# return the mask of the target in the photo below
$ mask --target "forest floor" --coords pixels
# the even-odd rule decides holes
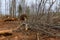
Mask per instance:
[[[55,29],[48,27],[44,27],[42,26],[38,28],[37,27],[33,27],[30,29],[26,31],[27,30],[21,29],[17,29],[17,30],[12,32],[12,35],[0,35],[0,40],[60,40],[60,34],[59,36],[60,32],[60,28],[59,30],[55,30]],[[8,22],[0,22],[0,31],[5,30],[12,30],[16,28],[20,25],[19,21],[12,21]],[[32,25],[32,24],[31,23],[31,25]],[[20,26],[20,28],[21,28],[21,27]],[[23,26],[23,28],[24,28],[24,27]]]

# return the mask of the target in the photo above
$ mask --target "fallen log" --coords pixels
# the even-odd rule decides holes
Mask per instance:
[[[5,21],[3,22],[12,21],[16,21],[18,19],[16,18],[7,18],[3,20]]]
[[[8,36],[12,35],[12,30],[1,30],[0,32],[0,36]]]

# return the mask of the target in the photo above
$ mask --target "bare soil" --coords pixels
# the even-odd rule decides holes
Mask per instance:
[[[4,35],[4,34],[3,35],[0,35],[0,40],[60,40],[60,36],[50,36],[50,35],[48,35],[46,33],[44,33],[44,31],[41,31],[41,30],[37,30],[37,28],[36,29],[32,28],[27,31],[26,30],[21,30],[19,29],[18,31],[14,31],[14,32],[12,32],[12,35]],[[21,25],[20,24],[19,21],[10,21],[10,22],[0,22],[0,31],[2,31],[2,30],[12,30],[18,27],[17,26]],[[50,30],[50,32],[54,32]],[[48,30],[48,29],[45,29],[45,30]],[[40,29],[42,29],[41,27]],[[53,29],[52,29],[53,30]],[[20,30],[20,31],[19,30]]]

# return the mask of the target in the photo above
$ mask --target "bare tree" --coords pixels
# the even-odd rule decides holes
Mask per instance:
[[[33,13],[34,13],[34,5],[32,1],[31,6],[30,10],[31,8],[30,12]]]
[[[59,8],[59,9],[58,9],[60,13],[60,1],[59,2],[59,6],[58,4]]]
[[[44,0],[46,1],[43,0],[43,13],[45,12],[45,6],[48,0]]]
[[[42,0],[41,0],[38,6],[38,10],[37,12],[38,14],[40,10],[41,13],[40,9],[41,9]]]
[[[20,4],[19,3],[18,10],[18,18],[20,18],[20,14],[22,13],[22,8]]]
[[[1,0],[0,1],[0,14],[1,12]]]
[[[12,15],[12,5],[11,0],[9,0],[9,13],[11,17]]]
[[[60,13],[60,1],[56,0],[56,6],[55,9],[57,15],[59,11]],[[59,3],[59,4],[58,5],[58,3]]]
[[[10,13],[12,17],[16,17],[16,0],[12,0],[10,8]]]
[[[26,8],[26,12],[29,16],[30,11],[29,6],[27,6]]]
[[[22,8],[22,13],[25,13],[25,8],[26,4],[25,6],[25,0],[20,0],[20,1],[19,5],[20,3]]]
[[[48,9],[47,19],[47,23],[49,23],[53,20],[50,20],[51,18],[50,19],[51,15],[50,11],[52,7],[56,1],[52,1],[52,5],[51,3]]]

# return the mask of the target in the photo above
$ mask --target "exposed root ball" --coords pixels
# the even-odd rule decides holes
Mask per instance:
[[[26,19],[28,19],[28,16],[26,14],[22,14],[20,17],[20,20],[23,21]]]

